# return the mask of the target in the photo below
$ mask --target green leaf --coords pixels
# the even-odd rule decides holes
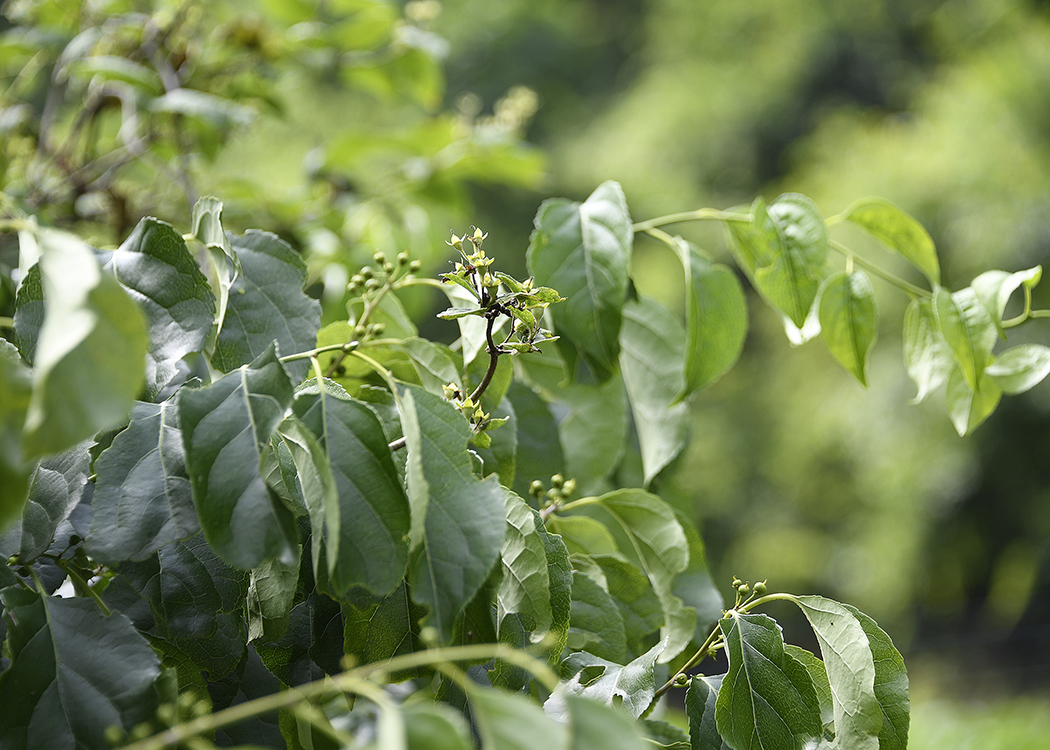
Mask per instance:
[[[484,317],[485,313],[484,309],[478,307],[470,308],[463,308],[451,307],[437,314],[437,317],[444,320],[449,320],[458,319],[470,316]]]
[[[575,750],[650,750],[651,746],[638,731],[638,724],[620,711],[588,698],[568,694],[565,699],[571,735],[571,747]]]
[[[187,248],[182,236],[169,225],[152,218],[143,218],[119,248],[110,255],[103,269],[112,273],[123,286],[131,291],[145,315],[149,338],[149,351],[146,370],[146,386],[151,397],[185,380],[189,368],[180,361],[188,355],[202,350],[212,327],[215,315],[215,299],[207,280]]]
[[[227,235],[243,270],[231,287],[228,307],[211,362],[223,372],[228,372],[259,357],[275,340],[281,354],[286,355],[311,349],[315,346],[320,322],[320,304],[302,291],[307,276],[305,264],[297,253],[275,234],[249,230],[243,236]],[[304,377],[309,366],[308,359],[289,363],[287,367],[290,375],[298,381]]]
[[[128,732],[141,721],[150,720],[157,706],[153,684],[160,673],[159,663],[151,648],[126,618],[120,615],[104,617],[91,599],[44,597],[23,589],[9,586],[0,595],[10,626],[6,647],[12,664],[0,676],[0,737],[9,748],[109,747],[104,731],[113,724]]]
[[[843,217],[859,226],[893,250],[904,256],[926,276],[932,286],[940,284],[940,269],[933,240],[923,226],[914,218],[892,203],[882,198],[870,197],[856,201],[843,213]]]
[[[878,315],[873,288],[867,275],[862,271],[834,274],[824,282],[820,292],[819,313],[822,337],[829,351],[862,385],[867,386],[867,369],[868,357],[877,337]]]
[[[691,243],[678,239],[674,247],[683,265],[686,292],[685,385],[679,398],[684,398],[703,387],[716,381],[735,364],[741,353],[748,329],[748,311],[743,289],[734,271],[725,265],[711,263]]]
[[[20,515],[26,499],[29,485],[30,466],[22,457],[21,438],[23,425],[31,394],[31,371],[22,363],[18,352],[13,345],[4,340],[0,340],[0,533]]]
[[[949,416],[959,435],[964,436],[971,433],[989,416],[994,412],[1001,398],[1002,392],[995,380],[986,373],[982,373],[978,390],[972,388],[959,368],[955,366],[949,376],[946,389],[946,400]]]
[[[785,652],[780,627],[766,615],[742,615],[734,611],[719,623],[725,640],[729,669],[722,682],[716,704],[716,720],[719,733],[731,747],[773,750],[806,747],[822,738],[822,728],[818,699],[811,679],[803,665]]]
[[[462,379],[455,355],[448,347],[417,337],[403,339],[401,345],[409,356],[418,376],[420,382],[428,391],[441,395],[445,384],[458,382]]]
[[[815,204],[807,197],[797,194],[783,194],[767,208],[759,201],[754,205],[752,222],[748,226],[737,222],[727,222],[730,247],[762,296],[798,328],[803,328],[824,277],[828,243],[827,232],[823,218]]]
[[[989,314],[973,289],[968,288],[952,293],[939,286],[935,292],[933,305],[940,330],[952,351],[954,358],[971,389],[976,390],[985,368],[990,362],[992,349],[996,339],[996,329]]]
[[[912,399],[912,403],[920,403],[933,391],[946,382],[949,374],[954,369],[954,361],[952,351],[938,327],[936,315],[931,301],[926,299],[915,299],[908,306],[904,314],[903,335],[904,357],[909,375],[918,387],[918,394]]]
[[[572,653],[562,662],[561,673],[562,682],[544,705],[545,712],[559,720],[565,720],[570,709],[569,698],[576,695],[595,700],[605,705],[620,707],[633,718],[637,719],[648,709],[654,697],[656,688],[654,668],[658,655],[664,651],[665,644],[663,639],[647,652],[625,665],[616,664],[585,652]]]
[[[1050,348],[1036,344],[1025,344],[1005,350],[986,369],[985,374],[992,378],[998,387],[1008,394],[1013,395],[1025,392],[1039,383],[1050,373]]]
[[[875,750],[879,747],[878,736],[883,720],[881,708],[874,692],[875,667],[868,639],[858,619],[844,606],[832,600],[817,596],[802,596],[792,598],[807,617],[817,637],[832,692],[836,743],[843,747]]]
[[[409,569],[413,597],[432,608],[427,621],[436,627],[442,642],[449,641],[457,615],[481,586],[498,557],[505,533],[505,514],[504,491],[493,476],[481,482],[473,474],[470,456],[466,449],[471,430],[461,413],[442,398],[417,387],[406,385],[399,388],[399,401],[408,452],[407,484],[412,515],[410,544],[414,548],[423,543]]]
[[[694,639],[701,642],[705,639],[713,624],[721,618],[725,605],[721,594],[713,581],[707,564],[704,543],[692,521],[680,509],[674,508],[676,515],[687,540],[689,560],[687,568],[674,579],[673,593],[682,599],[685,604],[697,612]]]
[[[252,122],[255,114],[253,110],[237,103],[206,92],[184,88],[177,88],[152,101],[149,108],[154,112],[177,114],[208,125],[218,130],[228,130],[246,126]]]
[[[302,391],[296,397],[293,409],[305,426],[317,436],[323,455],[323,462],[330,466],[334,477],[337,502],[334,527],[314,527],[314,540],[325,538],[331,588],[339,595],[352,586],[359,585],[383,596],[397,587],[405,571],[408,559],[409,502],[401,486],[387,439],[379,420],[367,405],[311,389]]]
[[[518,495],[527,496],[532,480],[549,480],[552,471],[559,471],[564,468],[564,459],[557,424],[547,402],[522,382],[512,381],[508,388],[507,397],[512,406],[516,421],[515,467],[513,489]]]
[[[683,729],[664,721],[648,719],[641,719],[641,726],[644,730],[650,745],[659,748],[665,748],[669,750],[692,750],[689,735]]]
[[[834,700],[832,690],[824,662],[811,652],[797,646],[787,644],[784,651],[803,664],[813,681],[817,696],[821,714],[821,719],[825,727],[825,735],[829,729],[833,732],[835,724],[834,711]]]
[[[292,385],[272,345],[250,365],[242,366],[209,386],[195,390],[181,389],[176,403],[178,422],[183,434],[187,471],[190,477],[198,518],[208,540],[222,558],[235,567],[252,569],[267,558],[278,557],[289,563],[294,557],[293,549],[299,540],[292,515],[267,486],[260,469],[263,455],[268,449],[270,438],[292,400]]]
[[[609,493],[580,508],[582,512],[604,522],[618,542],[619,550],[645,572],[655,593],[659,599],[665,615],[662,633],[666,642],[667,651],[660,655],[660,662],[665,663],[678,654],[691,641],[695,627],[695,611],[684,607],[682,600],[672,592],[675,577],[687,569],[689,556],[688,543],[673,509],[658,497],[639,489],[625,489]]]
[[[21,354],[30,364],[34,362],[36,348],[45,315],[44,290],[40,263],[35,263],[26,272],[22,279],[15,298],[14,325],[15,342]]]
[[[879,733],[879,750],[907,750],[910,715],[909,682],[904,661],[889,637],[872,618],[850,605],[842,605],[856,617],[867,636],[875,667],[874,691],[883,713],[882,727]]]
[[[129,425],[98,458],[95,464],[96,482],[92,501],[93,517],[86,544],[87,553],[100,562],[111,565],[126,560],[142,560],[168,543],[191,536],[199,530],[189,477],[186,470],[182,435],[177,425],[175,405],[170,401],[158,405],[139,402],[133,408]]]
[[[618,554],[618,548],[615,540],[604,523],[587,516],[561,515],[555,515],[547,520],[548,527],[562,536],[567,548],[571,554],[583,554],[592,556]]]
[[[559,426],[560,441],[565,457],[565,468],[568,476],[576,478],[580,492],[587,492],[612,473],[619,464],[624,451],[627,432],[627,407],[622,379],[614,375],[601,386],[571,385],[557,394],[569,411]]]
[[[366,595],[359,589],[352,589],[342,607],[344,618],[344,650],[363,664],[373,663],[415,650],[418,646],[418,621],[427,614],[424,608],[412,602],[406,584],[402,581],[394,591],[384,597]]]
[[[685,711],[689,721],[689,736],[692,750],[730,750],[730,746],[725,743],[717,728],[716,715],[717,696],[723,681],[723,674],[712,677],[701,675],[692,679],[685,698]]]
[[[1036,267],[1012,274],[997,270],[993,270],[982,273],[972,281],[971,286],[978,299],[988,313],[1000,337],[1006,339],[1002,317],[1010,297],[1015,290],[1023,285],[1029,289],[1033,288],[1040,281],[1042,269],[1040,265]]]
[[[248,642],[258,639],[275,640],[281,637],[287,631],[299,579],[300,561],[285,562],[275,559],[269,559],[251,571],[247,595]]]
[[[241,265],[221,224],[222,202],[212,196],[204,196],[197,201],[192,210],[192,230],[190,235],[204,246],[214,273],[210,281],[217,304],[213,333],[217,334],[222,329],[228,305],[230,289],[241,272]],[[209,338],[207,351],[209,355],[214,353],[215,339]]]
[[[95,55],[72,61],[68,67],[69,74],[86,78],[96,78],[103,82],[117,82],[130,84],[146,95],[158,96],[164,93],[164,87],[159,75],[152,69],[123,57],[107,55]]]
[[[28,497],[22,510],[18,551],[19,558],[22,563],[31,562],[46,551],[51,544],[59,526],[80,502],[87,483],[90,459],[87,442],[56,455],[47,457],[38,464],[30,482]]]
[[[654,301],[642,298],[626,302],[623,309],[623,323],[620,335],[620,364],[633,415],[641,450],[645,486],[649,485],[653,478],[679,454],[687,442],[690,422],[688,406],[678,400],[685,387],[683,368],[684,356],[684,332],[679,322],[667,308]]]
[[[558,535],[551,533],[541,524],[537,530],[544,543],[547,566],[547,573],[550,584],[548,589],[551,612],[551,624],[545,644],[548,655],[548,660],[552,665],[559,658],[566,645],[571,615],[571,602],[573,575],[569,554],[566,546]]]
[[[571,615],[567,646],[574,651],[585,651],[606,660],[616,663],[621,663],[627,660],[627,646],[623,618],[616,602],[602,586],[587,575],[577,571],[573,573]]]
[[[602,555],[594,558],[600,567],[607,583],[608,591],[620,609],[629,652],[638,654],[644,651],[643,644],[648,636],[664,626],[667,619],[662,604],[646,574],[620,556]]]
[[[566,346],[576,347],[601,383],[611,377],[617,366],[622,306],[626,299],[629,261],[633,237],[632,225],[622,188],[614,182],[605,182],[582,204],[560,199],[546,201],[538,210],[527,256],[528,269],[539,285],[555,288],[567,300],[550,308],[555,328]]]
[[[148,342],[145,322],[137,305],[111,276],[102,273],[91,249],[73,236],[53,234],[45,245],[41,262],[46,313],[34,354],[33,392],[27,412],[23,442],[26,458],[59,452],[125,419],[142,384]]]
[[[527,630],[534,632],[533,641],[542,640],[551,625],[552,619],[547,557],[543,539],[537,531],[542,524],[538,513],[512,492],[506,491],[506,533],[500,553],[503,574],[496,595],[497,623],[501,623],[505,617],[511,614],[520,614]]]
[[[404,704],[401,709],[404,720],[408,750],[474,750],[470,732],[463,715],[443,704],[430,704],[423,701],[410,704]]]
[[[498,690],[480,689],[470,691],[470,703],[481,741],[481,747],[485,750],[534,750],[538,747],[551,750],[569,750],[569,729],[564,723],[553,720],[539,707],[526,697]]]

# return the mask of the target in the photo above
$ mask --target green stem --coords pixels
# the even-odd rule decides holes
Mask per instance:
[[[14,319],[10,317],[0,317],[0,328],[14,329]]]
[[[750,222],[750,215],[733,213],[710,208],[702,208],[694,211],[671,214],[636,223],[632,226],[635,232],[646,231],[652,228],[669,224],[700,220],[735,221]]]
[[[674,687],[680,675],[685,675],[687,671],[695,667],[706,658],[716,647],[717,643],[721,637],[719,624],[716,622],[708,636],[695,654],[663,685],[654,693],[654,702]]]
[[[1031,312],[1031,288],[1026,284],[1023,285],[1024,299],[1024,309],[1020,315],[1007,321],[1001,322],[1004,329],[1014,327],[1023,323],[1027,320]]]
[[[858,255],[838,241],[831,240],[829,246],[845,257],[877,276],[901,289],[910,295],[916,297],[932,298],[933,294],[929,291],[921,288],[883,270],[869,261]]]
[[[557,510],[561,512],[572,510],[577,508],[599,503],[602,499],[598,497],[585,497],[557,507]]]
[[[1050,318],[1050,310],[1031,310],[1028,317],[1033,318]]]
[[[348,353],[361,345],[361,342],[355,340],[342,344],[335,344],[318,347],[314,349],[285,356],[279,358],[280,363],[286,363],[304,359],[314,359],[319,354],[336,351],[342,351]]]
[[[374,296],[365,299],[364,306],[361,317],[354,324],[362,330],[367,324],[368,320],[378,306],[382,299],[393,286],[395,282],[392,277],[388,277],[384,284],[379,288]],[[325,374],[328,378],[332,375],[352,350],[343,349],[339,354],[330,364]],[[354,342],[347,342],[348,345]]]

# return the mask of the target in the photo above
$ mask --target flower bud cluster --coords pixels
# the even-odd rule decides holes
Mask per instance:
[[[541,480],[535,480],[530,484],[529,493],[536,501],[544,506],[561,506],[575,493],[577,481],[573,478],[566,479],[560,474],[555,474],[550,479],[550,487],[546,487]]]

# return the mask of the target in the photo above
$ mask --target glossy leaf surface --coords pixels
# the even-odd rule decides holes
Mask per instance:
[[[868,358],[877,338],[878,317],[873,288],[867,275],[862,271],[832,275],[827,279],[821,289],[819,305],[819,317],[822,337],[828,349],[840,364],[863,385],[867,387],[867,368]]]

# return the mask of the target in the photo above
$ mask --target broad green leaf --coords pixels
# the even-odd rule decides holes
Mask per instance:
[[[561,535],[571,555],[577,553],[593,556],[618,554],[617,543],[604,523],[588,516],[562,515],[555,515],[547,520],[548,526],[555,532]]]
[[[667,750],[691,750],[691,745],[688,733],[679,727],[664,721],[648,719],[642,719],[639,726],[644,732],[650,747],[663,748]]]
[[[342,358],[341,362],[331,374],[327,375],[350,395],[356,397],[360,389],[370,381],[380,383],[383,381],[370,365],[351,355]],[[417,382],[418,375],[410,357],[405,350],[397,346],[370,346],[363,353],[388,369],[397,379],[409,382]],[[353,326],[346,321],[336,321],[320,329],[317,336],[317,346],[321,347],[338,344],[344,344],[355,339]],[[340,354],[336,352],[325,352],[318,357],[322,372],[327,374]]]
[[[723,598],[713,581],[707,565],[704,543],[692,521],[680,510],[676,508],[675,513],[687,541],[689,558],[687,568],[674,579],[673,593],[682,599],[684,604],[696,610],[695,641],[702,642],[715,622],[721,618],[725,605]]]
[[[651,746],[638,730],[638,724],[621,711],[594,700],[580,696],[568,695],[565,700],[573,750],[652,750]]]
[[[363,664],[373,663],[418,649],[418,622],[426,613],[426,609],[412,602],[406,584],[402,581],[393,591],[384,597],[365,594],[361,589],[352,589],[342,606],[344,618],[344,650]]]
[[[971,286],[978,299],[988,313],[1000,337],[1006,339],[1002,317],[1010,297],[1015,290],[1023,285],[1029,289],[1038,284],[1042,272],[1041,265],[1012,274],[1003,271],[993,270],[985,272],[973,279]]]
[[[34,361],[36,348],[45,314],[44,290],[40,264],[35,262],[20,279],[20,283],[15,299],[14,324],[15,342],[22,355],[31,365]]]
[[[219,334],[212,362],[220,371],[229,372],[259,357],[275,340],[282,356],[314,348],[320,323],[320,304],[303,292],[306,275],[306,267],[300,256],[275,234],[249,230],[243,236],[227,235],[243,271],[232,284],[225,320]],[[296,381],[301,380],[309,367],[309,359],[288,363],[287,370]]]
[[[412,516],[411,541],[413,546],[423,543],[409,569],[413,598],[431,608],[428,622],[436,627],[442,642],[449,641],[457,615],[481,586],[498,557],[505,535],[505,492],[493,476],[481,482],[473,475],[470,454],[465,450],[471,431],[463,415],[445,400],[418,387],[406,385],[399,387],[399,399],[408,452],[407,483]]]
[[[0,339],[0,534],[20,515],[27,496],[31,467],[22,457],[21,439],[22,429],[31,394],[31,372],[21,361],[18,351],[7,341]]]
[[[551,611],[551,625],[544,645],[547,649],[548,659],[553,665],[560,656],[566,645],[571,618],[571,602],[573,574],[568,551],[562,540],[558,535],[551,533],[541,524],[537,530],[544,543],[547,566],[548,579],[550,583],[548,591]]]
[[[647,637],[662,627],[667,621],[662,603],[645,573],[619,556],[604,555],[594,557],[607,581],[608,591],[620,609],[629,653],[643,653],[641,645]]]
[[[821,713],[821,719],[826,729],[834,730],[835,717],[834,712],[834,698],[826,667],[823,661],[811,652],[797,646],[787,644],[784,651],[793,657],[806,668],[814,684]]]
[[[405,725],[407,746],[407,750],[474,750],[470,730],[462,714],[442,704],[434,704],[423,702],[402,705],[402,711]]]
[[[726,225],[732,250],[762,296],[798,328],[803,328],[824,277],[828,243],[827,233],[823,218],[815,204],[807,197],[797,194],[784,194],[767,207],[757,200],[750,225],[730,221]]]
[[[1050,348],[1036,344],[1025,344],[1004,350],[986,370],[985,374],[992,378],[999,388],[1010,395],[1014,395],[1025,392],[1039,383],[1050,373]]]
[[[151,719],[157,705],[153,683],[160,673],[159,661],[147,642],[123,615],[104,616],[93,601],[86,598],[43,597],[20,588],[8,587],[0,595],[0,600],[7,611],[9,626],[6,648],[12,660],[9,668],[0,675],[0,738],[5,748],[20,749],[80,747],[106,748],[105,730],[113,724],[128,732],[140,722]]]
[[[691,608],[685,608],[681,599],[672,592],[675,577],[687,569],[689,557],[688,543],[673,509],[658,497],[639,489],[623,489],[595,498],[593,503],[581,507],[582,511],[606,524],[617,543],[619,550],[645,572],[662,606],[665,616],[665,622],[661,631],[665,638],[667,651],[660,655],[660,662],[665,663],[679,653],[692,639],[696,614]]]
[[[645,484],[649,485],[653,478],[679,454],[687,442],[690,420],[688,405],[678,400],[685,387],[683,368],[684,354],[683,346],[684,332],[680,323],[666,307],[651,299],[630,300],[624,305],[622,326],[620,334],[620,364],[640,444]]]
[[[472,717],[476,722],[483,750],[534,750],[538,747],[551,750],[569,750],[569,729],[564,723],[551,719],[540,707],[524,696],[498,690],[480,688],[469,692]]]
[[[649,708],[655,694],[656,686],[654,668],[658,655],[664,651],[665,644],[663,639],[647,652],[625,665],[614,663],[585,652],[572,653],[562,662],[561,673],[562,681],[557,689],[544,704],[544,710],[555,719],[564,721],[570,709],[569,698],[576,695],[595,700],[605,705],[621,707],[633,718],[637,719]]]
[[[34,355],[33,392],[27,412],[23,442],[26,458],[57,453],[124,419],[142,385],[147,347],[146,325],[138,306],[112,277],[102,272],[90,248],[74,237],[63,235],[48,240],[41,258],[45,313]]]
[[[259,639],[275,640],[281,637],[287,631],[299,579],[300,561],[284,562],[271,558],[251,571],[247,595],[248,641]]]
[[[821,335],[828,349],[844,368],[854,376],[862,385],[867,386],[867,369],[868,357],[877,337],[878,315],[873,288],[867,275],[862,270],[850,273],[840,273],[827,278],[821,289],[819,307]]]
[[[856,617],[867,636],[875,667],[874,691],[883,712],[882,728],[879,733],[879,750],[907,750],[910,714],[909,682],[904,661],[889,637],[872,618],[850,605],[842,605]]]
[[[268,487],[260,471],[263,454],[268,450],[270,438],[292,400],[292,385],[272,345],[250,365],[241,366],[209,386],[194,390],[182,389],[176,402],[179,425],[182,431],[186,461],[199,521],[209,542],[223,559],[237,568],[252,569],[268,558],[277,557],[289,563],[294,557],[293,549],[299,540],[292,515]]]
[[[95,488],[92,502],[93,514],[91,529],[86,541],[86,551],[96,560],[111,565],[127,560],[142,560],[169,542],[189,537],[199,530],[189,477],[186,470],[182,436],[176,422],[176,410],[173,403],[151,404],[138,402],[133,409],[129,426],[115,437],[111,446],[101,453],[95,464]]]
[[[832,692],[836,742],[843,747],[875,750],[879,747],[878,736],[883,720],[882,712],[874,691],[875,670],[872,652],[868,639],[858,619],[844,606],[832,600],[817,596],[801,596],[792,598],[806,616],[817,637]]]
[[[549,481],[550,476],[564,468],[564,460],[557,425],[548,403],[525,384],[515,381],[508,386],[507,397],[513,408],[516,421],[515,471],[513,489],[520,496],[527,497],[531,481]]]
[[[591,578],[578,571],[573,573],[571,617],[567,646],[574,651],[586,651],[603,659],[617,663],[626,661],[627,649],[623,618],[616,603],[606,590]]]
[[[990,315],[971,287],[952,293],[939,286],[935,292],[933,305],[940,330],[948,344],[961,371],[971,389],[976,390],[985,368],[991,360],[991,351],[996,341],[996,330]]]
[[[995,380],[986,373],[982,373],[979,383],[979,389],[973,390],[959,368],[955,366],[949,376],[946,389],[946,402],[950,418],[960,437],[971,433],[989,416],[994,412],[1001,398],[1002,392]]]
[[[454,355],[447,347],[418,337],[402,340],[401,345],[409,356],[416,371],[420,382],[428,391],[441,395],[443,386],[450,383],[458,383],[462,378]]]
[[[340,595],[351,586],[361,585],[382,596],[391,592],[403,577],[408,558],[407,536],[410,520],[408,500],[398,481],[397,471],[381,424],[373,412],[364,404],[310,389],[297,395],[293,409],[307,428],[317,436],[323,453],[323,461],[331,467],[336,493],[335,526],[323,529],[315,524],[314,539],[324,538],[331,586]]]
[[[146,373],[147,390],[152,398],[168,387],[178,385],[187,375],[188,367],[180,362],[189,354],[201,351],[211,330],[215,314],[215,299],[207,280],[187,248],[184,239],[170,225],[151,218],[141,220],[132,233],[117,250],[110,254],[103,269],[111,272],[124,287],[131,290],[146,318],[149,340]]]
[[[719,733],[731,747],[759,750],[801,749],[816,743],[823,734],[818,700],[812,681],[803,665],[785,652],[780,627],[768,616],[732,612],[719,623],[726,645],[729,670],[722,682],[716,704],[716,722]]]
[[[560,441],[565,458],[566,475],[576,478],[580,492],[587,492],[612,473],[619,464],[624,451],[628,428],[627,407],[622,379],[614,375],[602,386],[582,385],[571,385],[557,394],[569,411],[559,426]]]
[[[712,263],[691,244],[679,238],[674,247],[683,265],[686,292],[685,385],[679,398],[684,398],[703,387],[716,381],[735,364],[742,350],[748,328],[748,311],[743,289],[734,271],[725,265]]]
[[[60,524],[65,521],[81,500],[88,478],[90,457],[87,442],[56,455],[48,457],[39,463],[30,481],[28,497],[22,510],[18,551],[20,561],[27,564],[49,549]]]
[[[915,299],[908,306],[904,314],[903,335],[904,358],[909,375],[916,384],[918,389],[917,395],[912,399],[912,403],[920,403],[933,391],[946,382],[949,374],[954,367],[954,360],[951,348],[940,331],[932,302],[926,299]]]
[[[601,383],[610,378],[617,366],[622,307],[627,293],[629,260],[633,238],[632,225],[622,188],[614,182],[605,182],[582,204],[560,199],[546,201],[538,210],[527,256],[528,269],[538,284],[556,289],[567,300],[549,308],[555,328],[565,347],[576,347]]]
[[[711,676],[698,675],[691,680],[685,698],[685,711],[688,718],[690,741],[692,750],[731,750],[717,729],[716,714],[717,696],[723,680],[723,675]]]
[[[192,230],[190,235],[205,247],[213,273],[209,282],[212,286],[217,307],[213,330],[214,335],[222,330],[228,305],[230,290],[234,282],[241,272],[240,263],[221,224],[222,202],[212,196],[204,196],[197,201],[192,210]],[[207,353],[213,355],[216,339],[209,337]]]
[[[893,250],[901,254],[921,271],[933,286],[940,284],[940,269],[933,240],[923,226],[914,218],[892,203],[882,198],[870,197],[856,201],[844,212],[843,217],[859,226]]]
[[[496,595],[497,623],[501,623],[506,616],[512,614],[520,615],[525,628],[535,634],[531,637],[535,641],[542,640],[551,625],[552,618],[547,558],[544,540],[537,531],[542,524],[538,513],[512,492],[506,491],[506,533],[500,553],[503,574]]]

